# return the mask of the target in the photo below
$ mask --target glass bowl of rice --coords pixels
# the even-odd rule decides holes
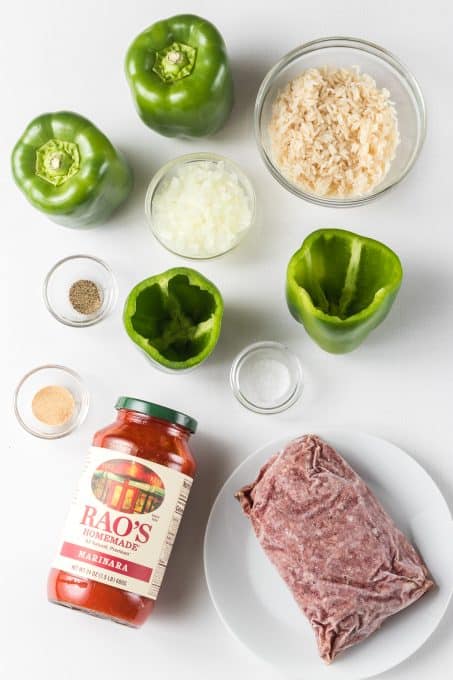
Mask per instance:
[[[145,200],[145,212],[153,235],[170,252],[189,259],[210,259],[225,254],[237,246],[250,230],[255,218],[255,194],[251,183],[243,171],[231,160],[213,153],[200,152],[181,156],[167,163],[154,176],[149,185]]]
[[[320,206],[349,207],[365,204],[386,193],[404,179],[418,158],[426,133],[426,114],[424,100],[418,83],[404,65],[393,55],[377,45],[362,40],[344,37],[333,37],[311,41],[297,48],[285,56],[268,72],[259,89],[255,109],[255,131],[259,150],[268,169],[281,185],[297,196]]]

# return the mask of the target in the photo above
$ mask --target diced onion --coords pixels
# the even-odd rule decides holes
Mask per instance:
[[[157,238],[170,250],[187,257],[202,258],[213,257],[229,250],[237,244],[251,224],[252,216],[252,206],[248,195],[237,174],[225,165],[224,161],[201,160],[180,165],[172,177],[164,179],[152,198],[152,227]]]

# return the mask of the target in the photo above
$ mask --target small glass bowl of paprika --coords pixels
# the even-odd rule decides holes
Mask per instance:
[[[97,323],[106,317],[113,309],[117,301],[118,289],[115,277],[109,266],[99,258],[92,256],[78,254],[67,257],[57,262],[48,273],[45,278],[43,286],[43,298],[47,308],[54,318],[65,325],[76,327],[90,326]]]
[[[89,401],[89,395],[80,376],[73,370],[64,366],[48,364],[38,367],[28,372],[21,380],[16,389],[14,397],[14,408],[17,419],[21,426],[29,433],[37,437],[45,439],[55,439],[63,437],[74,431],[85,419],[88,411]]]

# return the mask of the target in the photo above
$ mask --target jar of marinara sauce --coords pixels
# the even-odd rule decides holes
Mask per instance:
[[[152,612],[187,500],[196,466],[188,445],[189,436],[196,431],[197,422],[187,415],[153,403],[122,396],[116,403],[117,421],[95,434],[79,485],[70,509],[59,550],[49,575],[48,596],[50,601],[135,627],[140,626]]]

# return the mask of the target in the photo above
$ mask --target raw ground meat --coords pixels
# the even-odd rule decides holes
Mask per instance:
[[[236,495],[244,512],[250,519],[257,537],[268,557],[276,567],[315,631],[320,655],[328,664],[343,650],[367,638],[389,617],[416,601],[434,585],[420,556],[392,520],[360,477],[332,447],[315,435],[307,435],[292,442],[263,466],[255,482],[242,488]]]

